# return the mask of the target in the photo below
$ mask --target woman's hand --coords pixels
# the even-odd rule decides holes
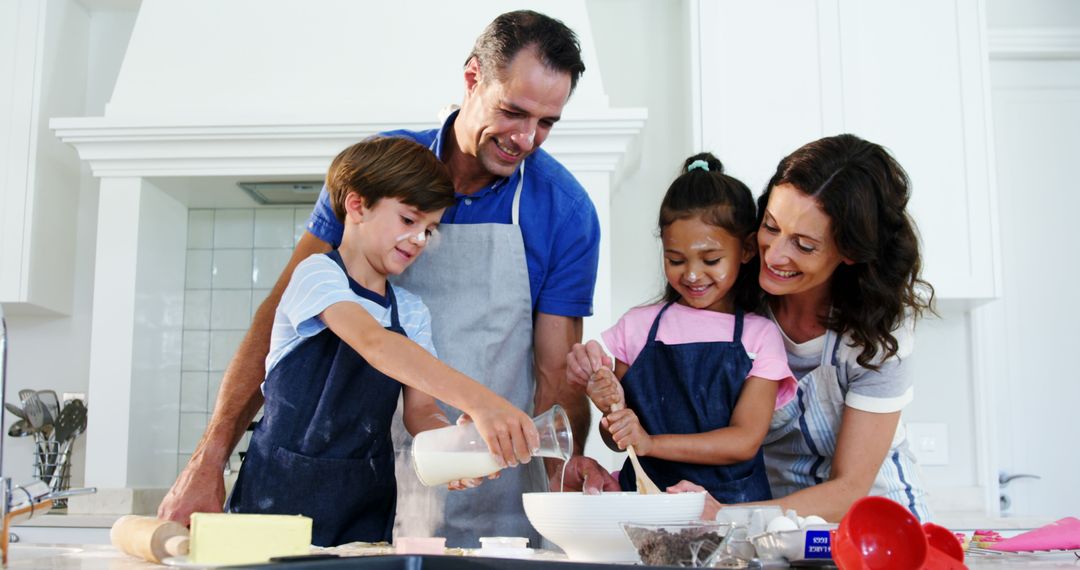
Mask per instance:
[[[582,386],[586,386],[594,373],[601,368],[613,369],[613,359],[606,354],[600,344],[593,339],[584,344],[574,344],[567,356],[567,379],[570,383]]]
[[[715,520],[717,513],[724,505],[720,503],[714,498],[701,486],[685,480],[683,480],[678,483],[665,489],[669,493],[705,492],[705,502],[701,518],[710,521]]]
[[[586,386],[586,390],[589,397],[599,410],[606,414],[625,407],[624,394],[621,384],[610,369],[600,367],[590,378]]]
[[[628,445],[633,445],[637,454],[643,456],[649,455],[652,449],[653,441],[651,437],[642,426],[635,412],[628,408],[623,408],[609,414],[602,419],[601,423],[610,433],[617,446],[621,449],[626,449]]]

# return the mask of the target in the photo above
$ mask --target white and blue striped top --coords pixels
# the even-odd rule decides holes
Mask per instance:
[[[359,304],[383,326],[388,327],[391,322],[391,312],[388,300],[383,295],[361,288],[359,295],[350,288],[348,275],[334,261],[322,253],[310,256],[298,264],[277,308],[270,341],[270,350],[266,360],[267,374],[287,355],[305,340],[318,334],[327,328],[320,316],[324,310],[335,303],[348,302]],[[399,322],[409,338],[437,357],[432,341],[431,319],[429,310],[419,297],[400,287],[394,286],[394,293],[398,308]]]

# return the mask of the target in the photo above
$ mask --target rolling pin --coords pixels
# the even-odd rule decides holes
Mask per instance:
[[[160,564],[164,558],[188,554],[189,530],[178,523],[146,516],[126,515],[116,521],[110,531],[110,540],[113,546],[129,555],[138,557],[148,561]]]

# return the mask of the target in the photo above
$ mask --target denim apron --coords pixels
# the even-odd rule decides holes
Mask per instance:
[[[646,344],[621,381],[628,406],[636,413],[643,427],[650,435],[703,433],[728,426],[740,392],[753,365],[741,341],[744,316],[741,310],[736,312],[732,342],[704,342],[670,345],[655,340],[660,321],[672,302],[668,302],[660,311],[651,326]],[[640,457],[641,466],[661,490],[684,479],[701,485],[721,503],[730,504],[772,499],[760,448],[753,459],[729,465],[706,465],[671,461],[648,457]],[[628,460],[620,471],[620,486],[625,492],[636,489],[635,473]]]
[[[431,311],[434,346],[443,361],[494,391],[530,415],[534,400],[532,307],[530,283],[518,213],[525,172],[523,162],[514,192],[511,223],[441,224],[439,244],[422,254],[395,282],[420,296]],[[445,486],[424,487],[416,477],[411,457],[411,436],[395,421],[394,429],[399,497],[395,536],[445,536],[449,547],[478,547],[480,536],[521,536],[530,538],[530,546],[540,547],[540,536],[529,524],[523,510],[522,493],[548,490],[543,462],[536,457],[528,464],[503,470],[499,479],[486,481],[475,489],[449,492]],[[452,423],[462,412],[443,406]]]
[[[265,402],[262,417],[255,429],[226,510],[239,513],[300,514],[313,518],[313,545],[330,546],[356,541],[390,541],[394,521],[396,494],[393,451],[390,428],[402,385],[372,367],[367,361],[328,328],[301,343],[271,370],[264,383]],[[386,296],[391,308],[391,326],[386,329],[402,335],[393,288],[387,283]],[[345,270],[340,254],[336,250],[326,254]],[[361,286],[349,277],[350,288],[359,295]]]
[[[775,496],[782,497],[828,480],[844,409],[847,389],[846,375],[841,379],[844,364],[840,356],[844,337],[829,329],[826,333],[819,366],[798,379],[796,398],[775,412],[764,445],[768,475]],[[887,497],[905,506],[923,522],[929,521],[930,512],[925,501],[925,493],[915,459],[906,442],[906,431],[901,423],[898,428],[888,453],[868,494]]]

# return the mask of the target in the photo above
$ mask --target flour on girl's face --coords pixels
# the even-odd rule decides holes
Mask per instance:
[[[723,228],[706,223],[699,217],[678,219],[663,229],[661,236],[663,242],[665,275],[669,283],[681,297],[680,302],[694,308],[726,312],[734,312],[731,291],[746,253],[743,240],[732,235]]]

